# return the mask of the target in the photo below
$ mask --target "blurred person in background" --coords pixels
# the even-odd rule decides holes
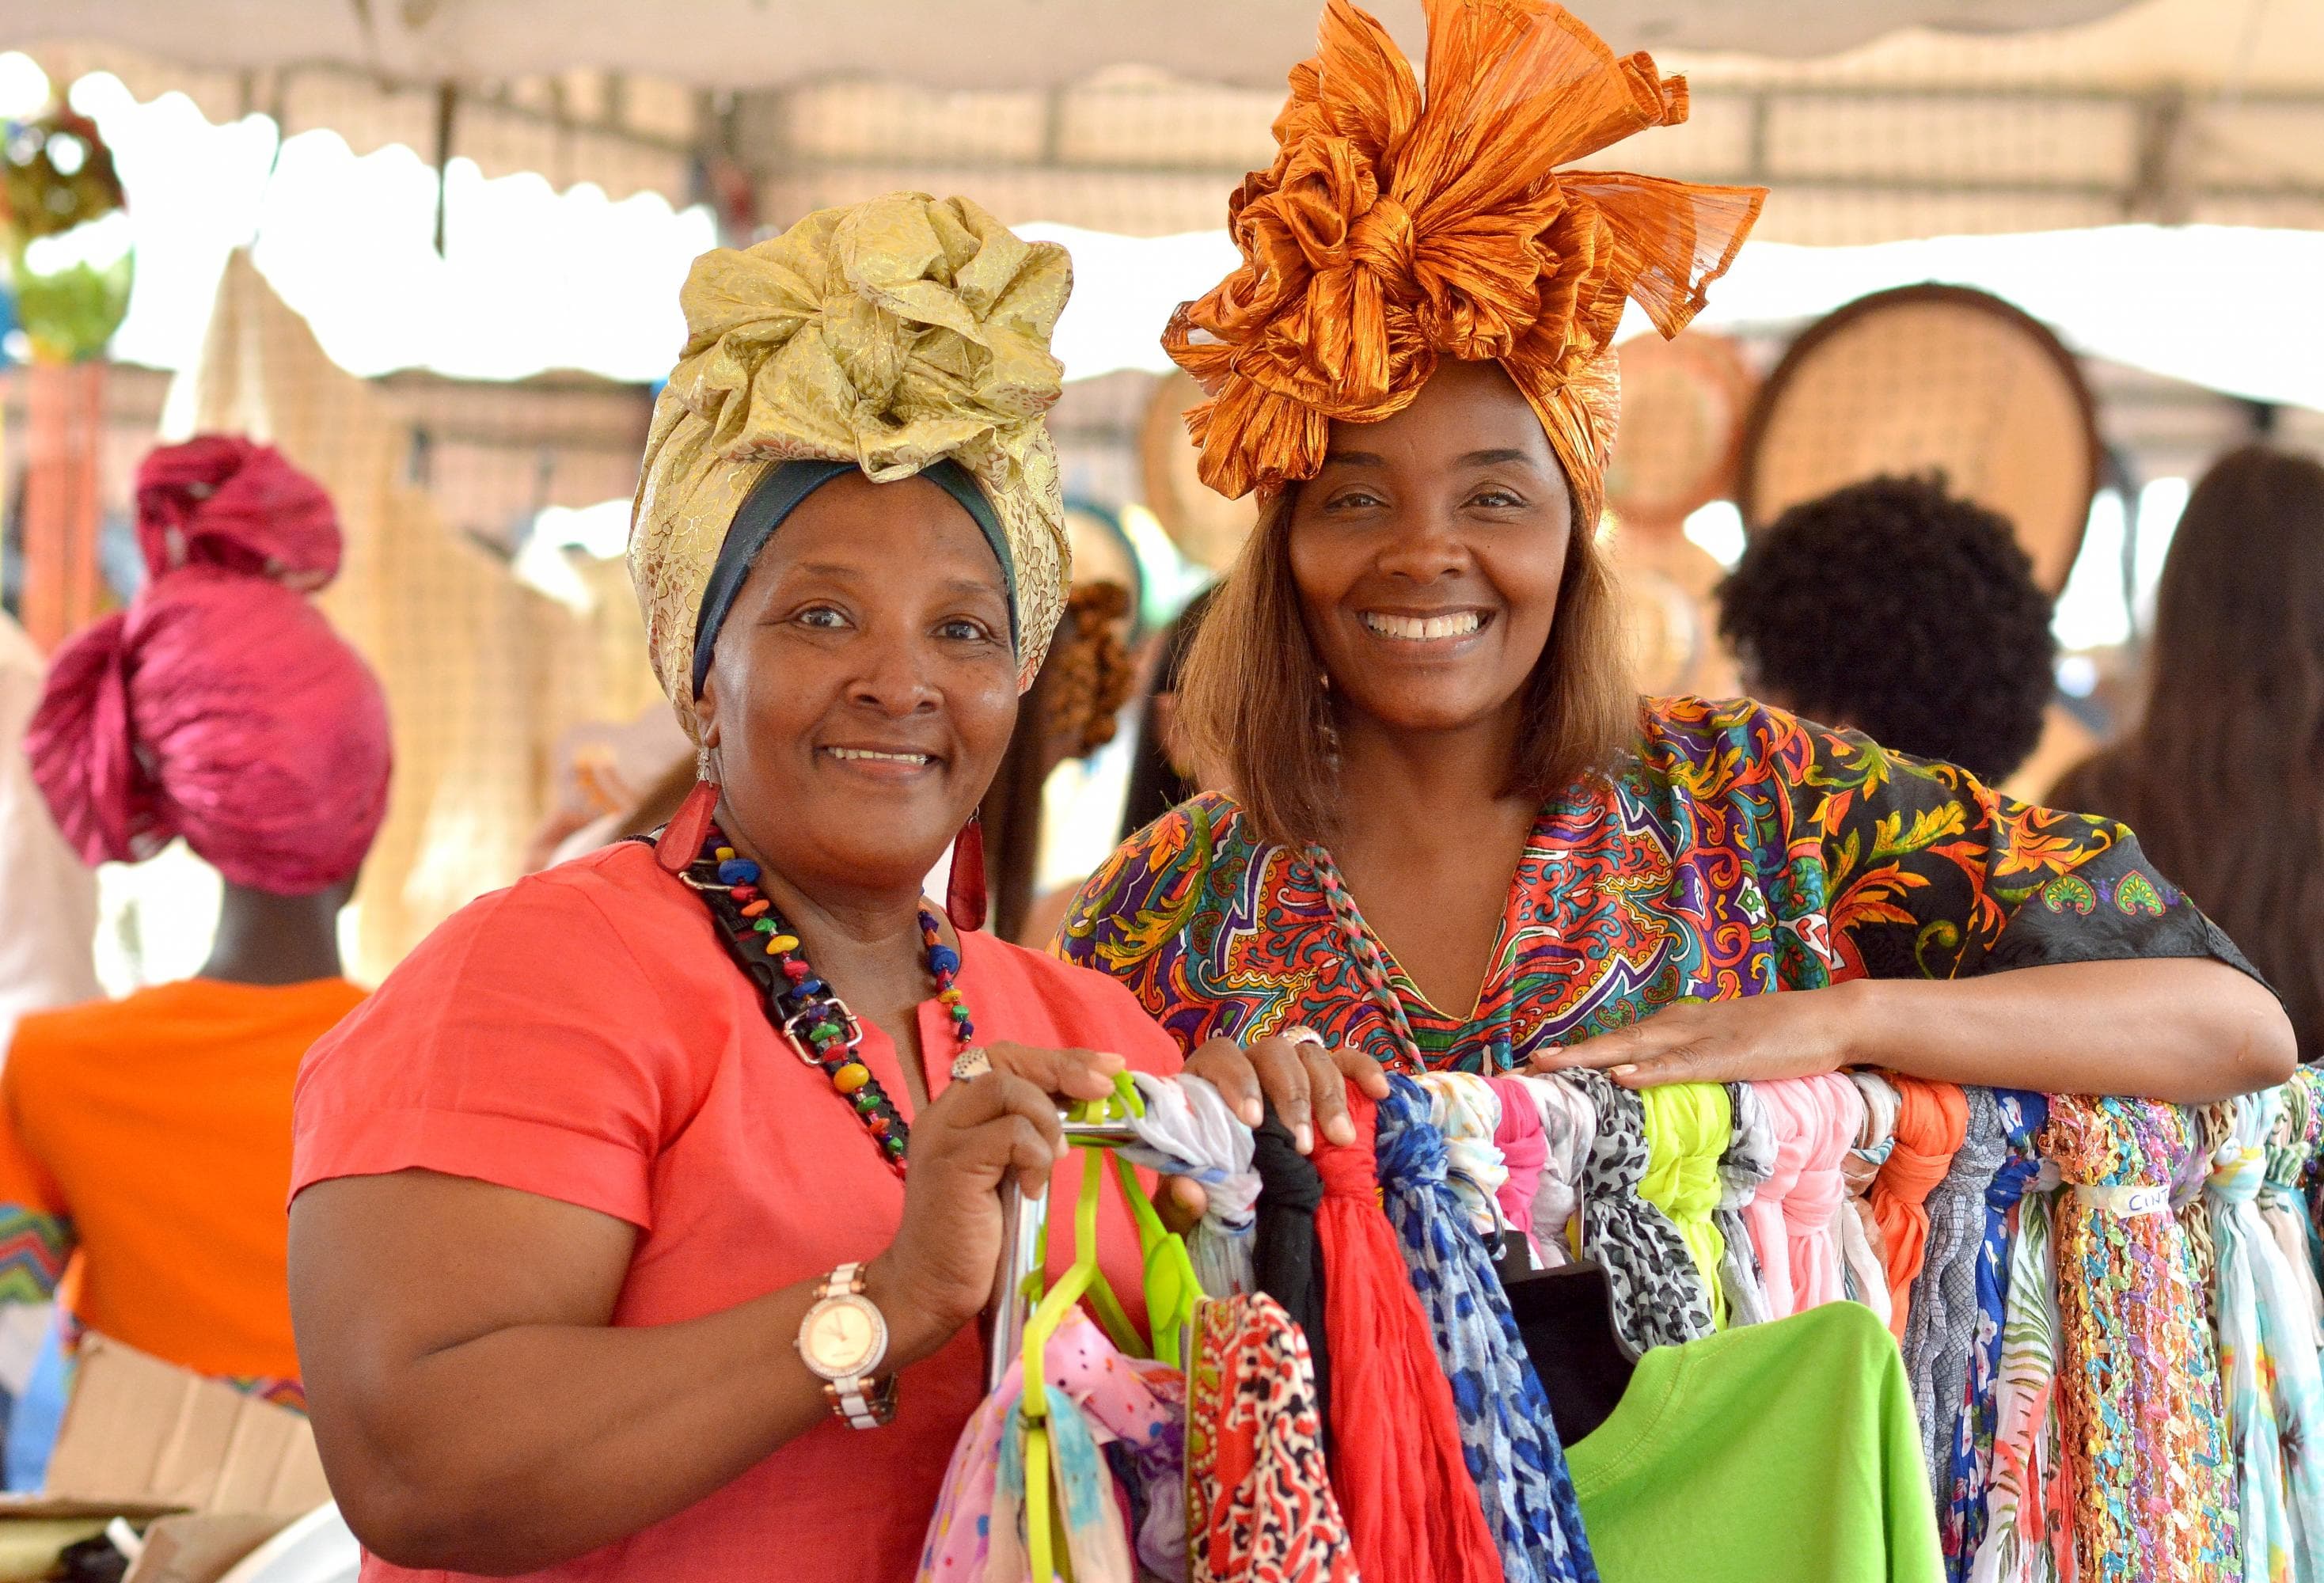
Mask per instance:
[[[1201,790],[1194,778],[1195,769],[1188,740],[1176,713],[1185,660],[1194,633],[1213,595],[1207,588],[1190,601],[1163,632],[1149,686],[1137,725],[1131,768],[1120,835],[1124,841]]]
[[[138,534],[149,580],[126,610],[106,617],[60,648],[24,737],[30,772],[66,842],[84,862],[139,861],[181,837],[224,880],[215,947],[196,978],[22,1018],[0,1075],[0,1299],[30,1302],[48,1297],[70,1255],[80,1255],[71,1324],[293,1406],[301,1401],[286,1290],[283,1205],[290,1181],[290,1107],[297,1068],[310,1045],[362,999],[342,974],[336,923],[385,812],[391,753],[385,698],[371,671],[309,599],[337,572],[341,537],[330,499],[273,450],[235,437],[205,437],[152,452],[137,474]]]
[[[1083,877],[1046,893],[1038,888],[1046,833],[1046,791],[1052,772],[1068,759],[1085,759],[1115,739],[1118,713],[1132,694],[1135,671],[1122,634],[1132,607],[1127,588],[1112,581],[1082,581],[1074,587],[1040,673],[1019,704],[1018,722],[1007,753],[980,807],[991,907],[989,926],[1003,939],[1031,946],[1045,945]]]
[[[2125,737],[2068,773],[2050,794],[2052,804],[2126,821],[2163,870],[2196,893],[2279,992],[2292,1016],[2302,1061],[2324,1059],[2324,465],[2309,456],[2255,445],[2222,456],[2197,484],[2176,527],[2157,589],[2154,621],[2146,656],[2148,695],[2142,718]]]
[[[1792,507],[1750,538],[1742,557],[1718,589],[1720,631],[1736,653],[1748,695],[1831,726],[1858,730],[1891,750],[1959,765],[1991,785],[2007,780],[2039,741],[2054,686],[2052,607],[2007,519],[1948,492],[1941,479],[1883,475]]]

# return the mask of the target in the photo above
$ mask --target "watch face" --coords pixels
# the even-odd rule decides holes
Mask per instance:
[[[808,1362],[825,1377],[838,1378],[861,1373],[884,1350],[884,1326],[874,1309],[859,1299],[844,1295],[824,1300],[807,1315],[801,1337],[801,1348]]]

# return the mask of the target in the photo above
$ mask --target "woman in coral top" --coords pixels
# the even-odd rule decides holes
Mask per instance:
[[[362,999],[341,974],[335,923],[383,815],[391,762],[386,709],[377,681],[308,599],[337,572],[340,544],[335,511],[322,489],[271,450],[237,438],[209,437],[154,451],[137,478],[138,528],[150,580],[125,612],[106,617],[60,650],[25,739],[29,765],[60,831],[85,861],[135,861],[180,836],[225,881],[216,948],[195,979],[22,1019],[0,1075],[0,1201],[7,1245],[0,1297],[42,1299],[76,1251],[81,1266],[71,1297],[74,1322],[174,1362],[295,1404],[299,1372],[287,1304],[282,1198],[290,1176],[290,1118],[295,1073],[309,1047]]]

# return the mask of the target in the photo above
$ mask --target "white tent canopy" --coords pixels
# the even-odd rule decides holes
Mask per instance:
[[[905,187],[973,192],[1003,217],[1151,236],[1215,227],[1240,172],[1267,160],[1283,71],[1311,47],[1318,0],[986,0],[973,10],[937,0],[862,0],[844,7],[787,0],[82,0],[63,15],[41,0],[0,0],[0,42],[23,40],[59,78],[110,69],[140,100],[184,90],[214,123],[263,111],[289,133],[328,127],[358,152],[400,143],[431,164],[463,155],[490,176],[538,170],[558,187],[591,182],[616,198],[650,189],[682,205],[701,196],[706,169],[743,219],[778,225],[815,207]],[[2324,228],[2324,4],[2263,0],[1589,0],[1582,9],[1618,50],[1647,45],[1695,83],[1693,120],[1623,145],[1618,160],[1657,173],[1773,187],[1761,238],[1818,244],[1863,244],[1934,235],[2034,231],[2140,221]],[[1397,0],[1380,11],[1417,50],[1418,0]]]

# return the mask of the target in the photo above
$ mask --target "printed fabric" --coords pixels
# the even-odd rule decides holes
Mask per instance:
[[[1978,1310],[1969,1376],[1943,1477],[1933,1478],[1947,1501],[1940,1529],[1950,1583],[1965,1583],[1984,1536],[1998,1424],[2006,1339],[2013,1301],[2011,1236],[2024,1195],[2041,1170],[2033,1143],[2047,1117],[2048,1098],[2031,1091],[2004,1090],[1993,1091],[2006,1153],[1985,1194],[1985,1223],[1974,1268]]]
[[[1774,1171],[1775,1154],[1775,1139],[1766,1103],[1753,1084],[1738,1082],[1729,1085],[1731,1129],[1728,1147],[1719,1164],[1721,1197],[1714,1219],[1723,1239],[1719,1277],[1729,1326],[1764,1322],[1772,1316],[1756,1251],[1748,1232],[1746,1211]]]
[[[2181,1229],[2168,1208],[2168,1190],[2196,1137],[2188,1115],[2175,1107],[2135,1100],[2054,1096],[2040,1146],[2065,1183],[2057,1211],[2060,1413],[2070,1471],[2079,1577],[2086,1583],[2191,1583],[2235,1575],[2238,1561],[2229,1446],[2222,1423],[2217,1348],[2204,1323]]]
[[[1967,1113],[1964,1135],[1942,1181],[1925,1202],[1930,1225],[1923,1273],[1901,1348],[1922,1433],[1924,1456],[1941,1514],[1950,1500],[1948,1475],[1977,1337],[1978,1265],[1987,1226],[1987,1197],[2003,1161],[2006,1146],[1999,1107],[1990,1089],[1964,1089]]]
[[[1640,1095],[1616,1084],[1601,1072],[1584,1069],[1559,1074],[1582,1090],[1592,1102],[1598,1123],[1583,1179],[1582,1248],[1607,1270],[1617,1332],[1634,1352],[1711,1335],[1714,1329],[1708,1295],[1683,1238],[1667,1215],[1643,1197],[1640,1190],[1650,1163]]]
[[[2001,1349],[1994,1401],[1994,1436],[1982,1537],[1976,1543],[1968,1574],[1972,1583],[2072,1583],[2080,1575],[2071,1523],[2074,1508],[2070,1461],[2064,1454],[2057,1362],[2061,1324],[2058,1305],[2053,1216],[2059,1191],[2055,1168],[2045,1165],[2019,1204],[2010,1254]]]
[[[2121,824],[2012,802],[1951,766],[1924,764],[1749,701],[1647,700],[1637,749],[1614,774],[1572,787],[1546,802],[1517,861],[1497,944],[1474,1010],[1434,1008],[1382,946],[1387,979],[1426,1069],[1520,1070],[1536,1053],[1626,1026],[1685,998],[1714,999],[1869,976],[1950,978],[2054,961],[2211,955],[2244,966],[2234,948],[2188,899],[2157,876]],[[1206,793],[1132,837],[1092,877],[1073,905],[1055,947],[1063,956],[1120,979],[1187,1052],[1214,1035],[1254,1039],[1297,1024],[1399,1068],[1414,1064],[1336,919],[1315,866],[1303,854],[1257,841],[1232,798]]]
[[[1305,1338],[1278,1303],[1262,1293],[1197,1306],[1195,1358],[1189,1388],[1186,1448],[1189,1471],[1188,1553],[1190,1583],[1356,1583],[1354,1553],[1329,1478]]]
[[[1842,1160],[1842,1173],[1849,1197],[1845,1214],[1839,1219],[1843,1263],[1843,1284],[1848,1297],[1874,1310],[1886,1324],[1894,1312],[1886,1284],[1885,1237],[1868,1193],[1895,1146],[1895,1120],[1901,1100],[1895,1088],[1877,1072],[1859,1070],[1849,1073],[1863,1102],[1865,1114],[1855,1145]]]
[[[1520,1337],[1485,1244],[1469,1229],[1465,1201],[1450,1187],[1444,1137],[1430,1120],[1430,1096],[1417,1082],[1398,1073],[1377,1111],[1376,1157],[1384,1210],[1399,1239],[1408,1275],[1427,1315],[1438,1360],[1452,1385],[1466,1466],[1482,1500],[1509,1583],[1597,1582],[1548,1400]]]
[[[1382,1209],[1376,1164],[1376,1102],[1350,1083],[1346,1097],[1355,1140],[1343,1146],[1318,1137],[1312,1158],[1323,1189],[1314,1221],[1324,1260],[1326,1329],[1333,1358],[1331,1411],[1339,1430],[1331,1450],[1332,1486],[1342,1505],[1358,1568],[1369,1583],[1496,1583],[1504,1574],[1496,1540],[1467,1464],[1452,1385],[1436,1360],[1430,1321],[1406,1272],[1399,1238]]]

